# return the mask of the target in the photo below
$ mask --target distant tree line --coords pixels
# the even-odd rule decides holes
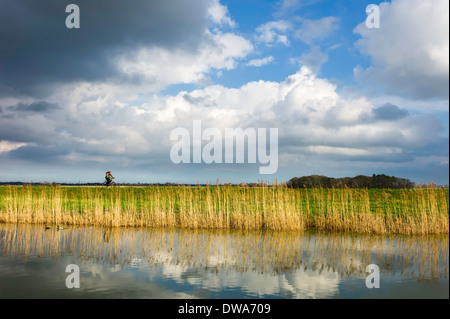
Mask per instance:
[[[279,183],[277,182],[270,184],[267,180],[266,182],[260,181],[256,183],[241,183],[231,184],[233,183],[211,184],[212,185],[223,186],[254,187],[270,187],[309,188],[317,187],[328,188],[341,188],[345,187],[352,188],[376,188],[380,189],[385,188],[392,189],[413,188],[417,186],[423,187],[438,187],[449,188],[449,185],[442,186],[438,186],[434,183],[428,184],[417,185],[413,182],[407,179],[391,176],[374,174],[370,176],[359,175],[355,177],[334,178],[320,175],[314,175],[299,177],[295,177],[286,182]],[[0,182],[0,185],[24,185],[57,186],[101,186],[101,183],[57,183],[41,182],[37,183],[17,182]],[[209,183],[202,184],[198,183],[192,184],[183,184],[167,182],[165,183],[117,183],[118,186],[139,186],[143,187],[154,186],[171,186],[175,187],[180,186],[210,186]]]
[[[333,187],[338,188],[342,187],[355,188],[376,188],[380,189],[385,188],[394,189],[409,188],[413,188],[417,185],[415,183],[407,179],[381,174],[382,175],[373,174],[371,177],[369,176],[360,175],[353,177],[334,178],[325,176],[317,175],[298,177],[293,178],[288,181],[287,186],[293,188],[311,188],[316,187],[331,188]]]

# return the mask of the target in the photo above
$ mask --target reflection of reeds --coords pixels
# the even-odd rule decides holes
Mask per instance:
[[[8,186],[0,187],[0,222],[40,223],[75,225],[116,226],[137,226],[224,229],[302,230],[309,228],[365,233],[386,234],[431,234],[448,233],[449,221],[448,203],[449,195],[448,189],[436,188],[389,190],[347,189],[290,189],[280,186],[267,187],[263,185],[259,187],[217,186],[197,187],[122,187],[110,188],[88,187],[64,187]]]
[[[256,231],[160,229],[148,228],[74,227],[59,231],[55,229],[46,230],[41,226],[25,224],[0,224],[0,251],[2,255],[26,258],[34,256],[49,258],[59,258],[67,254],[74,255],[83,260],[92,260],[120,265],[138,262],[144,266],[170,265],[204,271],[235,270],[241,272],[251,271],[259,273],[279,274],[287,271],[308,270],[320,273],[325,272],[337,273],[342,277],[352,276],[363,277],[367,276],[366,265],[376,263],[384,273],[420,281],[436,281],[448,277],[449,248],[447,235],[419,236],[389,235],[360,235],[339,233]]]

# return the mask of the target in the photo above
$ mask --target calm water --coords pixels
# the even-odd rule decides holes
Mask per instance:
[[[240,298],[286,298],[290,299],[311,298],[449,298],[449,242],[448,236],[368,236],[311,232],[264,232],[171,230],[143,228],[110,229],[97,227],[70,227],[59,231],[54,227],[46,231],[42,225],[26,225],[0,224],[0,298],[160,298],[164,299],[187,298]],[[380,270],[379,288],[367,289],[366,278],[370,273],[365,271],[368,264],[376,264]],[[76,273],[66,272],[66,267],[71,264],[78,265],[80,287],[68,289],[65,280]]]

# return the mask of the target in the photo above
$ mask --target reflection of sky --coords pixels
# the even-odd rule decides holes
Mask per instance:
[[[255,271],[237,272],[236,270],[220,271],[217,273],[214,271],[193,271],[192,269],[174,265],[162,264],[161,271],[165,278],[169,278],[177,283],[181,285],[188,285],[205,289],[212,292],[231,291],[239,291],[243,295],[258,298],[276,297],[291,298],[328,298],[338,294],[338,289],[339,279],[337,273],[326,273],[318,274],[310,270],[305,271],[300,269],[282,274],[276,275],[264,273],[259,273]]]
[[[408,240],[375,241],[367,246],[365,240],[339,240],[340,236],[280,235],[265,235],[265,241],[257,234],[228,233],[222,234],[179,232],[155,230],[122,230],[114,234],[106,241],[102,229],[81,227],[53,233],[43,232],[40,226],[20,226],[12,228],[0,224],[0,298],[156,298],[324,298],[419,297],[448,298],[448,239],[441,253],[445,258],[439,261],[438,270],[445,275],[436,282],[424,281],[405,273],[423,266],[421,259],[417,260],[417,241],[412,241],[414,250],[400,249]],[[380,265],[381,272],[381,289],[366,289],[364,268],[369,260]],[[80,289],[66,289],[65,284],[66,274],[65,267],[72,263],[79,265],[81,273]],[[442,243],[425,239],[421,246],[427,247]],[[298,254],[297,259],[289,259],[287,252]],[[342,251],[350,251],[349,256],[343,256]],[[415,254],[411,260],[411,251]]]

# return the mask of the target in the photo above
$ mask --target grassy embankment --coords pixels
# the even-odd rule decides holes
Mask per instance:
[[[227,186],[187,187],[117,187],[110,188],[90,187],[12,186],[0,186],[0,222],[72,225],[178,227],[182,228],[300,230],[312,227],[320,230],[345,231],[362,233],[435,234],[449,232],[449,190],[441,188],[423,188],[392,190],[362,189],[291,189],[284,187],[249,187]]]

